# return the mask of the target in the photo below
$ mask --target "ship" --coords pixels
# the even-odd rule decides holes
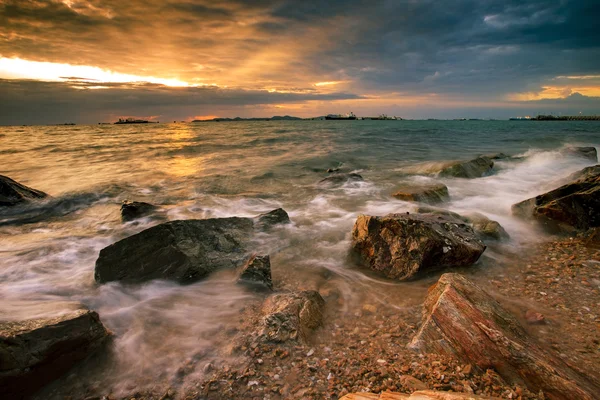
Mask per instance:
[[[326,116],[325,117],[326,120],[355,120],[357,119],[356,115],[352,112],[348,113],[350,114],[330,114]]]
[[[119,118],[119,120],[113,124],[134,124],[149,123],[149,121],[147,120],[145,120],[130,118],[125,119]]]
[[[379,116],[375,117],[369,117],[364,119],[377,120],[398,120],[398,118],[394,116],[389,116],[385,114],[380,114]]]

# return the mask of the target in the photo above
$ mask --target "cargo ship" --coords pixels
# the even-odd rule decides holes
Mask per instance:
[[[357,118],[355,114],[351,112],[348,114],[330,114],[326,116],[325,117],[326,120],[356,120]]]

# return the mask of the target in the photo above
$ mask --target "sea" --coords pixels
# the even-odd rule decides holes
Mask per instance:
[[[94,282],[94,266],[100,250],[114,242],[167,220],[216,218],[234,216],[252,217],[282,206],[293,223],[273,229],[260,237],[259,254],[270,254],[274,286],[279,291],[310,289],[340,293],[332,316],[352,315],[365,302],[385,304],[400,309],[418,304],[439,274],[404,283],[390,281],[367,272],[349,258],[352,226],[359,214],[374,215],[412,211],[416,206],[390,196],[400,183],[444,182],[452,199],[442,206],[458,213],[479,212],[500,223],[510,235],[510,240],[490,245],[476,266],[462,271],[480,280],[511,275],[510,262],[549,236],[534,226],[511,215],[511,205],[562,185],[570,174],[596,163],[563,150],[571,146],[600,146],[600,122],[513,121],[283,121],[152,124],[0,127],[0,173],[53,196],[48,200],[28,206],[0,209],[0,320],[11,320],[52,316],[65,312],[55,302],[76,301],[98,312],[105,326],[114,333],[114,354],[101,370],[80,378],[122,392],[176,376],[183,362],[193,356],[218,365],[230,356],[218,333],[238,326],[241,313],[246,305],[263,297],[236,285],[232,271],[222,271],[199,283],[183,286],[162,280],[136,285],[113,283],[99,285]],[[476,179],[438,178],[430,172],[448,160],[463,160],[501,152],[514,158],[495,161],[494,174]],[[145,201],[161,207],[160,218],[147,217],[129,222],[121,221],[120,206],[124,200]],[[336,167],[342,172],[360,174],[365,180],[331,185],[320,183]]]

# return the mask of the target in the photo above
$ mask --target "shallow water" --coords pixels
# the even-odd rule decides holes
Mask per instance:
[[[129,199],[161,205],[167,220],[255,215],[282,206],[294,223],[261,235],[258,250],[271,254],[274,282],[277,289],[314,289],[340,292],[339,313],[351,312],[361,301],[378,302],[400,308],[421,302],[425,287],[436,279],[431,277],[412,283],[393,283],[375,277],[354,266],[348,256],[351,228],[358,214],[378,215],[412,210],[415,206],[389,196],[399,182],[436,180],[447,184],[452,198],[447,208],[460,213],[478,211],[501,223],[511,236],[510,242],[490,246],[474,271],[485,275],[508,272],[493,267],[529,244],[544,239],[544,234],[511,216],[510,205],[558,186],[569,174],[593,164],[588,160],[559,152],[567,145],[600,147],[600,122],[459,121],[298,121],[106,126],[0,127],[0,173],[53,196],[52,200],[30,207],[0,211],[0,319],[13,319],[49,315],[40,305],[53,300],[76,300],[99,312],[104,324],[115,333],[115,358],[103,373],[102,382],[124,391],[130,386],[173,377],[185,358],[224,358],[226,344],[218,334],[239,324],[240,309],[258,296],[235,286],[232,274],[226,271],[189,287],[158,281],[128,287],[117,283],[98,286],[93,281],[94,264],[101,248],[160,222],[149,218],[122,224],[119,211],[121,200]],[[523,156],[518,160],[497,162],[495,175],[477,179],[433,178],[424,174],[436,163],[498,152]],[[361,174],[366,180],[337,186],[318,185],[327,175],[327,167]]]

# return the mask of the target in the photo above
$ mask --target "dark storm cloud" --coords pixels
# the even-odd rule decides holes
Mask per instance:
[[[349,93],[281,93],[255,90],[233,89],[225,89],[214,87],[173,88],[154,84],[144,84],[92,82],[75,78],[67,82],[44,82],[28,80],[0,80],[0,124],[11,124],[61,123],[66,121],[83,122],[90,122],[90,118],[102,120],[106,116],[156,116],[171,119],[174,115],[179,119],[195,115],[207,115],[222,107],[237,107],[270,104],[281,104],[311,101],[329,101],[347,99],[360,99],[360,96]]]

